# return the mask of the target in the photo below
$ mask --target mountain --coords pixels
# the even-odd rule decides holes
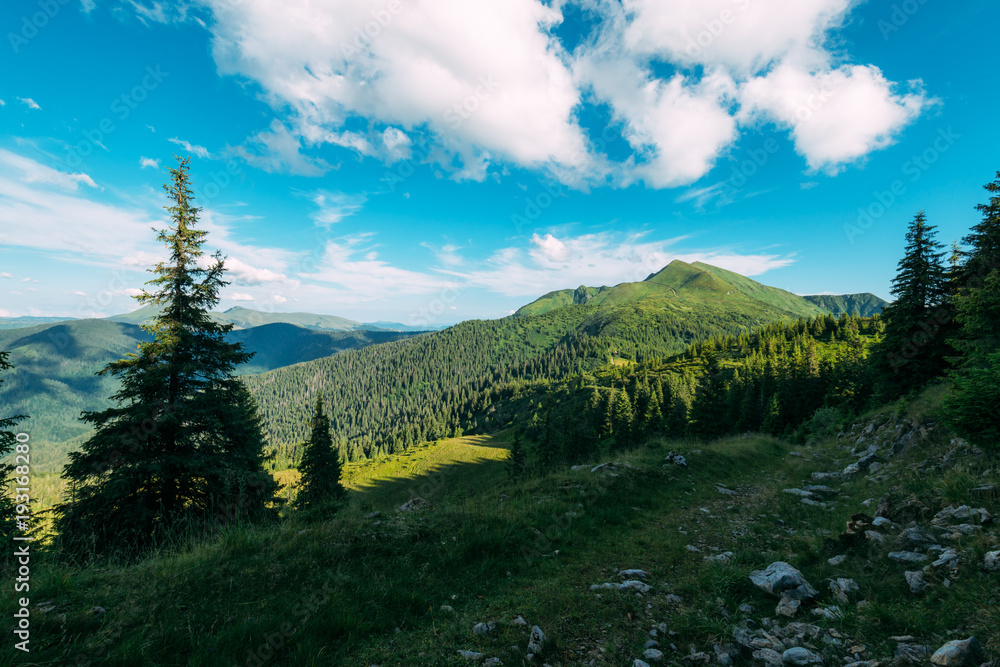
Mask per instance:
[[[112,377],[94,375],[106,364],[136,350],[139,343],[150,339],[150,335],[136,324],[100,319],[85,319],[38,325],[28,328],[0,330],[0,350],[9,351],[14,370],[5,374],[5,382],[0,388],[0,415],[27,414],[32,416],[21,428],[30,429],[35,443],[33,464],[55,466],[71,445],[90,430],[78,420],[81,411],[102,409],[110,404],[109,397],[117,390],[118,381]],[[357,348],[409,338],[413,333],[378,331],[327,331],[311,330],[287,323],[275,323],[231,332],[228,340],[242,342],[254,355],[250,362],[236,369],[239,374],[259,373],[286,365],[309,361]]]
[[[857,314],[863,317],[869,317],[880,313],[890,303],[870,293],[860,293],[858,294],[836,295],[810,295],[803,298],[829,311],[838,318],[841,314]]]
[[[810,317],[826,314],[826,310],[807,300],[784,290],[767,286],[735,273],[700,262],[689,264],[675,259],[662,270],[649,276],[642,282],[624,283],[611,287],[593,287],[581,286],[576,289],[551,292],[518,310],[514,316],[536,315],[569,306],[639,307],[657,309],[679,313],[705,311],[764,309],[789,317]]]
[[[311,399],[320,389],[328,399],[335,433],[346,442],[350,458],[397,451],[408,445],[457,433],[473,424],[469,420],[481,406],[469,405],[473,397],[506,383],[530,383],[585,372],[614,359],[624,363],[649,361],[681,352],[691,343],[720,335],[734,335],[771,323],[825,315],[829,312],[800,297],[710,265],[675,261],[643,282],[552,292],[521,308],[514,316],[495,320],[467,321],[441,331],[386,345],[373,346],[248,377],[246,382],[257,400],[271,444],[286,450],[305,438]]]
[[[0,318],[0,330],[8,329],[25,328],[41,324],[45,324],[70,320],[75,318],[63,317],[44,317],[22,316],[11,318]]]

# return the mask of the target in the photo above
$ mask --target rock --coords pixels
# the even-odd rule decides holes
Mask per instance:
[[[617,470],[618,466],[611,462],[606,463],[595,466],[591,469],[591,473],[602,472],[612,472]]]
[[[441,612],[450,613],[454,613],[454,608],[449,605],[443,605],[439,608]]]
[[[365,515],[366,520],[367,519],[372,519],[380,517],[382,513],[379,511],[374,511]]]
[[[688,467],[686,459],[683,455],[673,451],[670,451],[666,457],[665,460],[670,463],[683,467]]]
[[[964,522],[973,521],[981,525],[988,523],[992,520],[990,513],[984,508],[974,509],[964,505],[957,508],[949,507],[943,509],[935,515],[931,522],[932,524],[940,526],[958,522]]]
[[[843,613],[839,607],[835,606],[831,607],[819,607],[812,609],[812,614],[818,617],[830,620],[836,620],[842,618]],[[828,636],[824,636],[824,641],[829,640],[840,641]]]
[[[468,660],[474,660],[479,661],[483,656],[483,654],[469,650],[458,650],[457,654],[461,657]]]
[[[776,561],[763,570],[751,572],[749,579],[759,588],[772,595],[778,597],[802,600],[816,597],[817,591],[807,581],[799,571],[787,563],[780,561]]]
[[[532,627],[532,629],[527,648],[528,652],[536,655],[541,653],[543,649],[545,638],[543,631],[536,625]]]
[[[897,539],[897,543],[900,548],[905,551],[924,551],[936,543],[935,537],[927,530],[920,526],[913,526],[902,531]]]
[[[707,562],[730,563],[735,556],[733,552],[728,551],[716,555],[704,557],[703,561],[704,560]]]
[[[736,496],[740,495],[737,492],[717,484],[716,487],[716,491],[723,495],[732,496]]]
[[[992,551],[985,554],[984,560],[982,565],[984,570],[992,572],[1000,571],[1000,550]]]
[[[754,651],[752,655],[754,658],[770,666],[779,666],[783,664],[782,656],[783,655],[772,649],[765,648]]]
[[[647,663],[641,660],[637,659],[636,658],[632,664],[632,667],[649,667],[651,666]]]
[[[847,604],[851,593],[856,593],[860,590],[859,586],[853,579],[845,578],[837,578],[830,581],[830,589],[835,599],[842,604]]]
[[[644,649],[659,648],[659,642],[654,639],[648,639],[644,645]]]
[[[650,574],[644,570],[638,569],[628,569],[617,572],[619,576],[624,579],[638,579],[645,580],[649,578]]]
[[[744,614],[752,614],[754,611],[754,607],[747,603],[743,603],[738,607],[738,612]]]
[[[893,528],[897,525],[889,519],[881,516],[876,516],[872,523],[873,526],[881,528],[884,527],[889,528]]]
[[[95,606],[90,610],[91,614],[96,616],[100,616],[106,613],[106,611],[103,607],[99,606]]]
[[[839,565],[846,561],[847,555],[841,554],[828,559],[828,564],[835,566]]]
[[[888,557],[895,562],[901,564],[912,564],[921,563],[927,561],[928,557],[924,554],[906,551],[900,552],[889,552]]]
[[[953,548],[946,548],[932,564],[935,567],[941,567],[947,565],[952,568],[957,568],[959,556],[957,551]]]
[[[808,485],[802,488],[803,490],[815,495],[823,497],[832,497],[838,495],[839,492],[827,486],[821,485]]]
[[[921,593],[927,588],[928,584],[924,579],[922,573],[919,571],[905,571],[905,577],[907,582],[912,593],[917,594]]]
[[[595,584],[590,586],[591,591],[604,589],[619,590],[634,590],[640,593],[647,593],[653,588],[649,584],[636,580],[628,580],[620,583],[611,582],[600,584]]]
[[[937,650],[931,657],[931,664],[949,667],[961,667],[979,665],[983,658],[983,651],[981,645],[975,637],[970,637],[965,640],[957,640],[949,641]]]
[[[932,654],[929,646],[904,643],[900,643],[895,650],[893,665],[925,665]]]
[[[483,663],[484,667],[503,667],[503,662],[499,658],[495,657],[489,658]]]
[[[395,510],[398,512],[408,512],[429,509],[430,503],[422,498],[418,497],[414,497]]]
[[[814,497],[812,493],[803,489],[795,488],[786,488],[788,489],[783,489],[783,493],[794,495],[805,498],[810,498]]]
[[[688,552],[697,553],[701,551],[698,547],[691,545],[686,545],[686,547],[685,547]]]
[[[813,481],[821,482],[829,480],[834,481],[843,479],[843,475],[838,472],[813,472],[810,476]]]
[[[813,652],[801,647],[794,647],[786,650],[782,655],[782,660],[784,664],[793,665],[814,665],[823,663],[822,657]]]
[[[866,539],[873,543],[880,544],[884,543],[888,540],[887,536],[879,532],[869,530],[864,533]]]
[[[515,625],[523,626],[527,626],[528,624],[524,618],[520,615],[519,615],[511,622]]]
[[[472,630],[472,635],[474,636],[487,634],[491,628],[485,623],[480,623],[475,624]]]
[[[807,505],[825,508],[828,506],[825,502],[814,500],[810,498],[804,497],[800,499],[802,503]]]
[[[788,597],[783,597],[776,607],[775,613],[780,616],[793,617],[796,615],[801,604],[799,600]]]
[[[644,660],[652,663],[656,663],[663,662],[664,658],[664,654],[659,649],[653,648],[649,648],[644,651],[643,656]]]

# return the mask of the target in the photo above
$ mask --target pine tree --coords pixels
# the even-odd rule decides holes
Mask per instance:
[[[6,554],[10,553],[10,548],[13,543],[13,538],[16,533],[14,496],[11,494],[9,475],[17,467],[11,462],[2,462],[3,458],[15,451],[17,443],[16,434],[9,430],[23,419],[28,418],[24,414],[0,419],[0,545]],[[0,372],[14,368],[8,361],[9,352],[0,351]],[[4,383],[4,378],[0,378],[0,385]]]
[[[507,468],[507,472],[510,479],[514,482],[518,482],[523,478],[527,468],[527,459],[520,432],[515,431],[513,438],[509,462]]]
[[[624,449],[636,445],[634,422],[634,414],[631,401],[626,391],[620,390],[615,392],[613,407],[613,433],[615,440],[615,448]]]
[[[296,502],[297,508],[305,511],[334,509],[346,499],[346,490],[341,483],[341,469],[339,453],[333,442],[329,420],[324,412],[322,392],[316,398],[313,417],[310,423],[311,434],[308,441],[304,443],[302,459],[298,469],[301,475]]]
[[[201,262],[205,232],[196,228],[199,209],[193,206],[186,159],[180,159],[177,168],[170,170],[172,181],[164,186],[172,205],[165,207],[173,223],[159,232],[158,239],[166,245],[170,258],[151,269],[153,292],[143,291],[137,298],[140,303],[160,307],[148,329],[154,340],[140,344],[138,352],[108,365],[99,374],[120,378],[121,389],[111,397],[117,405],[102,411],[84,413],[82,419],[96,430],[80,451],[72,453],[63,473],[72,490],[68,501],[56,507],[56,526],[62,547],[78,553],[148,548],[181,522],[199,524],[237,519],[258,519],[270,513],[277,485],[264,468],[264,437],[256,407],[244,384],[234,374],[234,368],[251,357],[239,343],[228,343],[224,337],[233,327],[215,322],[208,312],[218,303],[220,290],[227,284],[223,257],[217,252],[211,262]]]
[[[952,319],[949,303],[947,276],[942,260],[943,256],[942,247],[935,239],[935,227],[927,224],[925,215],[921,210],[910,224],[906,236],[907,244],[904,257],[899,263],[896,277],[892,281],[892,293],[897,300],[886,307],[882,315],[885,325],[885,333],[876,356],[876,362],[882,375],[882,390],[891,397],[922,386],[935,377],[941,375],[946,367],[947,350],[946,332],[941,328]]]

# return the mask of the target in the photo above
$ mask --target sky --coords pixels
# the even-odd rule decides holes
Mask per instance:
[[[0,10],[0,316],[100,317],[133,310],[150,266],[165,255],[154,232],[167,224],[162,186],[178,156],[188,156],[208,252],[222,250],[229,270],[220,306],[325,313],[359,320],[441,325],[471,318],[502,317],[550,290],[642,280],[674,259],[708,262],[799,294],[871,292],[888,299],[907,224],[922,209],[947,245],[966,234],[1000,165],[994,2],[807,0],[290,0],[7,0]]]

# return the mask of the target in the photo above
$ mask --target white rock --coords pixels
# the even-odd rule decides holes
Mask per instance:
[[[841,554],[828,559],[828,564],[835,566],[839,565],[846,561],[847,555]]]
[[[986,553],[983,562],[983,569],[991,572],[1000,571],[1000,550],[999,550]]]
[[[655,648],[649,648],[644,651],[643,656],[644,660],[653,663],[658,663],[664,661],[664,654],[659,650]]]
[[[528,624],[524,618],[520,615],[519,615],[513,620],[513,624],[521,626],[527,626]]]
[[[796,615],[801,604],[799,600],[788,597],[783,597],[776,607],[775,613],[780,616],[793,617]]]
[[[704,557],[703,561],[704,560],[707,562],[730,563],[735,556],[733,552],[728,551],[716,555]]]
[[[842,604],[848,604],[850,593],[856,593],[860,590],[859,586],[853,579],[845,578],[837,578],[830,581],[830,589],[835,599]]]
[[[648,579],[650,575],[647,571],[639,569],[629,569],[625,570],[619,571],[618,575],[624,579],[639,579],[644,580]]]
[[[977,665],[981,662],[983,655],[982,647],[975,637],[970,637],[965,640],[957,640],[949,641],[936,651],[931,657],[932,664],[947,667],[963,667]]]
[[[787,563],[780,561],[776,561],[763,570],[750,572],[749,578],[754,584],[766,592],[778,597],[787,597],[800,600],[816,597],[817,592],[808,582],[799,571]]]
[[[479,635],[484,635],[488,633],[491,628],[485,623],[480,622],[475,624],[472,630],[472,633],[474,636]]]
[[[483,654],[469,650],[458,650],[457,654],[461,657],[468,660],[480,660],[483,656]]]
[[[905,571],[905,577],[907,582],[912,593],[916,594],[920,593],[927,588],[928,584],[924,579],[922,573],[919,571]]]
[[[544,645],[545,637],[543,632],[536,624],[532,629],[527,648],[528,652],[534,654],[541,654]]]
[[[395,510],[398,512],[408,512],[427,509],[429,508],[430,503],[422,498],[418,497],[414,497]]]
[[[905,551],[900,552],[889,552],[888,557],[895,562],[901,564],[912,564],[925,562],[929,558],[925,555],[920,553]]]
[[[649,667],[651,666],[647,663],[641,660],[637,659],[636,658],[632,664],[632,667]]]
[[[793,665],[811,665],[824,663],[822,657],[802,647],[794,647],[786,650],[782,655],[782,660],[784,664]]]

